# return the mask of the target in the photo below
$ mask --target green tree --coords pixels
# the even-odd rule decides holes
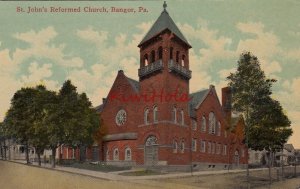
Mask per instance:
[[[238,64],[237,70],[235,73],[231,73],[227,78],[229,81],[229,85],[232,90],[232,104],[234,110],[243,114],[246,122],[249,122],[249,115],[253,109],[254,110],[256,106],[265,101],[265,99],[269,97],[272,93],[271,88],[273,83],[276,82],[275,80],[266,78],[264,72],[261,70],[259,61],[256,56],[252,55],[249,51],[241,54]]]
[[[35,147],[40,166],[41,160],[40,156],[46,147],[52,149],[52,167],[55,167],[56,149],[63,144],[71,146],[84,146],[92,144],[94,141],[93,135],[99,127],[99,118],[92,106],[92,105],[85,93],[79,95],[76,90],[76,88],[68,79],[63,85],[58,94],[52,91],[48,91],[45,87],[40,85],[34,88],[22,88],[15,93],[11,101],[11,106],[5,118],[4,123],[9,135],[16,139],[20,143],[25,145],[27,163],[29,163],[28,148],[29,145]]]
[[[271,98],[267,98],[260,106],[252,111],[250,115],[250,123],[251,127],[249,129],[249,138],[252,140],[249,140],[249,145],[252,149],[257,150],[265,150],[271,152],[275,152],[282,149],[283,146],[287,141],[289,137],[292,133],[292,129],[290,128],[291,122],[287,116],[283,111],[283,109],[279,102]]]
[[[51,118],[49,119],[51,144],[52,153],[52,157],[55,157],[56,148],[63,144],[69,146],[75,147],[84,146],[92,144],[94,140],[93,135],[99,127],[99,118],[92,106],[85,93],[79,95],[75,87],[70,80],[64,81],[64,83],[57,96],[57,103],[51,113]],[[55,159],[53,159],[53,163],[52,166],[55,167]]]
[[[14,138],[17,142],[24,145],[25,146],[26,162],[29,163],[29,153],[28,155],[29,140],[32,136],[31,135],[31,128],[33,120],[32,121],[32,116],[34,113],[32,108],[28,108],[31,107],[33,103],[34,105],[34,96],[36,92],[35,89],[31,88],[22,88],[16,92],[13,97],[11,101],[11,105],[4,120],[4,124],[7,130],[7,134]]]
[[[55,92],[49,91],[44,87],[44,86],[40,85],[34,88],[36,93],[35,94],[33,98],[33,103],[28,108],[29,110],[30,108],[33,113],[30,118],[32,121],[29,133],[30,133],[30,135],[29,144],[35,148],[38,159],[38,162],[40,166],[41,164],[41,155],[46,148],[48,148],[49,144],[48,126],[46,120],[48,119],[49,113],[48,113],[50,108],[51,108],[53,101],[51,100],[55,98]]]
[[[0,154],[1,158],[5,160],[6,158],[6,150],[5,150],[6,148],[5,141],[7,137],[6,136],[5,127],[4,129],[4,125],[1,121],[0,124]]]
[[[76,125],[72,128],[74,135],[71,136],[71,141],[73,142],[69,145],[75,146],[78,148],[82,147],[83,151],[85,152],[86,145],[87,146],[89,146],[93,144],[97,139],[96,133],[99,128],[100,124],[99,117],[85,93],[83,93],[79,95],[78,102],[78,108],[77,115],[78,121]]]
[[[286,136],[280,135],[283,134],[289,135],[289,130],[280,130],[280,124],[273,120],[271,120],[277,116],[282,118],[281,122],[286,122],[282,125],[290,125],[289,120],[284,117],[282,113],[282,109],[279,103],[271,99],[270,95],[272,94],[271,87],[276,80],[267,78],[262,70],[261,70],[259,61],[256,56],[252,55],[249,51],[241,54],[238,64],[237,70],[235,73],[231,73],[227,78],[229,81],[229,86],[232,90],[232,101],[233,109],[237,112],[242,113],[245,119],[245,138],[247,147],[254,149],[272,149],[279,143],[286,141]],[[249,178],[249,170],[247,164],[247,181]],[[276,108],[276,112],[269,109]],[[259,137],[262,133],[265,137]]]

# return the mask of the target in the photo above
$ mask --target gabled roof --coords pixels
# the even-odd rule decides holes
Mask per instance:
[[[191,100],[189,102],[189,113],[191,117],[194,117],[195,115],[195,108],[197,108],[197,106],[203,102],[208,93],[209,93],[210,89],[205,89],[194,93],[191,93],[189,96]]]
[[[164,9],[163,11],[151,28],[139,44],[138,46],[140,46],[147,41],[153,37],[157,35],[167,29],[170,31],[190,47],[192,47],[191,46],[181,32],[172,19],[169,15],[167,11]]]
[[[139,82],[126,76],[125,76],[130,84],[134,90],[135,92],[139,92],[140,87]]]
[[[140,87],[139,82],[126,76],[123,71],[124,70],[119,70],[118,73],[119,74],[123,75],[125,77],[132,88],[136,93],[139,93]],[[97,113],[101,113],[103,110],[106,104],[107,100],[105,99],[103,100],[103,104],[100,105],[93,108],[95,109]],[[115,80],[116,82],[116,79]]]
[[[284,144],[284,149],[285,149],[290,152],[294,150],[294,148],[292,144]]]
[[[102,104],[93,108],[95,109],[97,113],[101,113],[103,109],[104,105],[105,104]]]

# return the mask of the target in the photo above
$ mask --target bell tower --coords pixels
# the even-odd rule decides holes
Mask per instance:
[[[167,12],[167,5],[165,1],[163,5],[163,10],[160,15],[151,28],[139,44],[140,52],[140,67],[138,71],[141,93],[148,94],[154,91],[159,94],[163,90],[164,94],[173,94],[177,91],[179,95],[184,93],[189,95],[189,81],[191,78],[191,72],[189,69],[189,50],[191,46],[181,32]],[[182,104],[175,102],[166,102],[161,106],[169,110],[173,106],[178,106],[187,111],[187,104],[189,103]],[[160,101],[155,104],[161,103]],[[166,119],[170,120],[167,116]]]

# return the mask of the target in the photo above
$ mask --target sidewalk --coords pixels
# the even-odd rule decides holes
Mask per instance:
[[[106,173],[104,172],[81,169],[69,167],[58,166],[58,165],[53,169],[50,164],[42,164],[40,168],[44,168],[59,171],[75,174],[79,174],[84,176],[88,176],[97,178],[102,179],[114,181],[125,181],[132,180],[130,181],[145,180],[152,180],[177,178],[181,178],[193,176],[210,175],[226,174],[231,173],[238,173],[247,171],[245,169],[227,170],[213,170],[192,172],[172,173],[165,174],[161,175],[137,176],[129,176],[119,175],[120,172],[110,172]],[[263,170],[267,168],[260,168],[258,169],[250,169],[249,171],[254,171]],[[23,164],[27,163],[24,161],[11,161]],[[36,162],[32,164],[32,166],[39,167]]]

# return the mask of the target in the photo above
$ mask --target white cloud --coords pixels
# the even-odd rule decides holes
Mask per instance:
[[[274,97],[280,101],[283,107],[283,108],[287,110],[287,113],[292,123],[292,128],[294,132],[292,137],[288,140],[295,145],[293,146],[300,147],[300,143],[298,139],[300,135],[300,106],[298,102],[300,102],[300,88],[299,90],[300,82],[300,77],[299,77],[297,78],[296,78],[291,81],[288,80],[282,81],[282,85],[283,89],[275,94],[274,93]]]
[[[210,84],[214,84],[219,80],[223,81],[226,76],[222,75],[218,78],[213,78],[208,74],[212,69],[213,64],[220,61],[224,62],[233,58],[236,56],[235,51],[230,50],[232,43],[232,39],[228,37],[220,35],[219,31],[215,29],[210,29],[208,26],[209,22],[202,18],[198,18],[198,23],[195,27],[188,24],[178,24],[179,27],[184,34],[188,39],[197,43],[203,43],[205,47],[199,49],[191,49],[189,57],[190,64],[190,68],[192,71],[192,78],[190,82],[190,88],[192,92],[204,88],[208,88]],[[213,70],[217,72],[219,70]],[[225,84],[224,83],[219,84]]]
[[[250,22],[248,23],[239,23],[236,25],[237,29],[244,33],[254,34],[254,37],[249,38],[239,41],[237,48],[236,53],[240,53],[242,52],[249,51],[255,55],[260,60],[261,66],[265,72],[268,77],[272,77],[279,78],[274,73],[280,73],[282,70],[281,64],[273,57],[284,52],[279,46],[280,40],[274,33],[265,31],[265,26],[260,22],[256,23]]]
[[[300,49],[292,49],[288,51],[286,51],[285,56],[286,56],[291,59],[294,60],[295,60],[299,61],[300,59]]]
[[[52,69],[52,64],[38,64],[37,62],[33,62],[29,65],[28,69],[29,75],[23,75],[20,77],[20,81],[26,86],[35,86],[38,84],[43,84],[50,89],[52,89],[53,90],[58,88],[58,82],[50,80],[47,80],[47,78],[51,77],[53,73],[52,72],[51,67]]]
[[[241,31],[245,33],[255,34],[255,38],[249,38],[245,40],[240,40],[237,49],[238,52],[249,51],[256,55],[260,59],[268,59],[281,52],[281,50],[279,47],[279,38],[274,34],[270,32],[265,32],[264,29],[264,25],[261,23],[237,23],[237,28]]]
[[[107,40],[108,36],[108,32],[106,31],[95,31],[93,27],[89,26],[87,29],[83,30],[79,30],[76,32],[77,36],[83,39],[96,44],[99,45],[103,43],[103,42]]]
[[[29,46],[25,48],[18,48],[12,53],[9,49],[4,49],[0,51],[0,85],[4,89],[0,95],[1,106],[0,109],[0,121],[4,118],[6,112],[10,105],[10,101],[14,93],[23,86],[34,86],[37,84],[44,84],[48,88],[52,90],[57,90],[59,85],[57,81],[49,79],[52,75],[52,64],[46,63],[41,64],[37,62],[32,62],[27,69],[29,74],[24,76],[23,72],[24,66],[20,66],[26,59],[31,58],[41,59],[43,58],[51,60],[59,66],[68,67],[80,67],[84,64],[80,57],[73,57],[69,58],[64,55],[63,51],[65,47],[65,44],[60,44],[57,46],[49,43],[58,35],[53,27],[48,27],[37,31],[33,30],[23,33],[17,33],[12,36],[16,39],[26,42]]]
[[[0,100],[1,104],[0,109],[0,122],[4,117],[6,112],[10,105],[10,101],[15,91],[22,86],[21,82],[17,81],[14,77],[14,73],[18,71],[18,67],[15,63],[14,65],[13,62],[9,55],[9,50],[7,49],[3,49],[5,50],[0,51],[0,85],[2,89],[0,95]]]
[[[58,35],[53,27],[48,27],[36,32],[36,31],[32,30],[28,32],[23,33],[19,33],[12,35],[17,39],[29,43],[29,48],[22,49],[18,48],[16,50],[13,54],[13,59],[16,64],[20,64],[25,60],[31,57],[38,58],[45,58],[49,59],[58,64],[62,66],[69,67],[82,67],[83,61],[78,57],[74,57],[70,58],[66,57],[63,51],[65,48],[65,44],[60,44],[56,47],[54,44],[50,44],[51,40],[52,40]]]
[[[296,31],[288,31],[288,34],[292,36],[293,37],[300,37],[300,32]]]
[[[206,48],[203,48],[199,50],[200,58],[201,56],[200,62],[201,64],[206,65],[212,64],[216,60],[223,59],[221,60],[233,58],[235,56],[235,52],[228,49],[232,43],[232,39],[228,37],[223,36],[219,36],[219,31],[210,29],[208,27],[204,26],[200,26],[200,24],[199,23],[196,29],[192,26],[187,24],[182,24],[184,25],[179,25],[182,31],[187,37],[189,40],[195,39],[205,44]],[[202,19],[199,20],[202,24],[205,21]]]
[[[142,23],[136,26],[140,31],[140,32],[132,34],[132,40],[128,40],[128,36],[123,33],[121,33],[114,38],[114,43],[108,43],[109,35],[107,31],[97,31],[92,27],[90,26],[85,29],[81,30],[77,30],[76,35],[81,39],[89,43],[95,44],[99,61],[98,63],[90,66],[90,72],[83,68],[79,69],[75,69],[70,72],[68,76],[77,87],[79,92],[87,92],[94,106],[98,105],[102,103],[102,98],[106,97],[116,77],[118,70],[123,69],[126,76],[136,79],[138,78],[137,71],[139,67],[137,57],[139,57],[139,50],[137,46],[142,39],[142,38],[151,26],[151,23]]]
[[[138,78],[138,74],[137,69],[139,66],[136,59],[137,58],[131,57],[127,58],[125,58],[121,60],[120,64],[123,69],[125,74],[129,77],[137,80]]]
[[[299,149],[300,147],[300,142],[299,138],[300,134],[300,111],[289,111],[288,114],[289,118],[290,118],[292,123],[293,135],[290,137],[288,142],[293,144],[294,146],[295,147]]]

